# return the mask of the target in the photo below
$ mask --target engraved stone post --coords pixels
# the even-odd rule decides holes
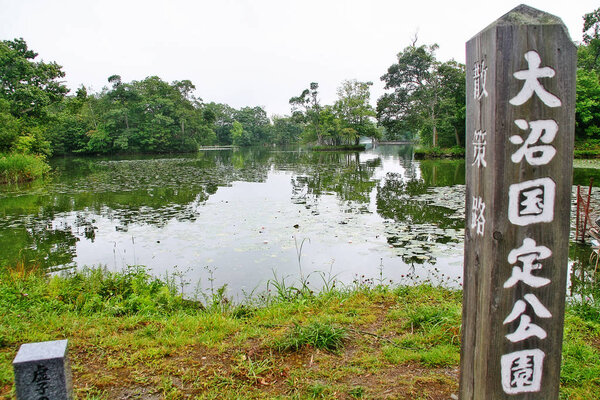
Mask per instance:
[[[68,357],[68,340],[63,340],[46,342],[22,344],[13,362],[17,400],[72,400],[71,372]]]
[[[558,399],[567,273],[574,128],[576,50],[562,21],[554,16],[521,4],[467,42],[467,171],[463,317],[461,360],[460,398],[464,400],[499,399]]]

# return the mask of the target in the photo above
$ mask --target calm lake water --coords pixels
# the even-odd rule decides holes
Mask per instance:
[[[259,148],[205,151],[190,155],[114,158],[73,158],[52,160],[54,172],[52,178],[26,185],[0,187],[0,269],[20,261],[52,270],[102,265],[112,270],[121,270],[130,265],[146,265],[154,275],[175,274],[189,292],[227,284],[230,295],[264,291],[268,280],[277,277],[293,284],[302,274],[316,289],[331,276],[347,284],[357,281],[387,279],[396,282],[429,279],[455,286],[460,284],[464,229],[464,187],[465,165],[463,160],[413,161],[410,146],[383,145],[360,153],[311,152],[297,148],[285,149]],[[588,174],[580,171],[581,180],[589,179]]]

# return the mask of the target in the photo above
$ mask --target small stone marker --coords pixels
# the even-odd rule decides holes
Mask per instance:
[[[69,400],[73,398],[72,392],[71,373],[68,357],[68,340],[63,340],[22,344],[13,362],[17,400]]]
[[[568,260],[574,126],[576,48],[560,18],[521,4],[486,28],[467,43],[467,144],[465,257],[460,389],[460,399],[465,400],[498,399],[558,399]]]

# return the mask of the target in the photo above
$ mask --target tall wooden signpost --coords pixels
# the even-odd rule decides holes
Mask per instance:
[[[463,323],[461,359],[460,396],[461,400],[528,399],[558,399],[567,272],[574,127],[576,49],[561,19],[522,4],[490,25],[467,43],[467,175]]]

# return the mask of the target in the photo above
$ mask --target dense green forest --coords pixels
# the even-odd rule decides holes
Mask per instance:
[[[583,17],[584,21],[583,32],[583,43],[578,46],[578,55],[576,111],[576,140],[581,141],[592,140],[596,145],[600,144],[600,7],[593,12],[587,14]]]
[[[228,105],[205,101],[194,95],[195,85],[189,80],[166,82],[154,75],[139,81],[124,82],[119,75],[108,76],[106,86],[99,93],[89,93],[83,85],[72,94],[60,79],[66,76],[61,66],[54,62],[36,61],[37,54],[21,39],[0,41],[0,156],[0,170],[17,170],[30,161],[38,164],[26,178],[45,173],[44,158],[53,155],[192,152],[205,145],[228,145],[287,144],[300,142],[327,145],[357,144],[361,136],[381,140],[400,140],[415,141],[427,147],[465,147],[465,66],[454,61],[441,62],[435,56],[437,45],[418,45],[416,39],[397,55],[397,60],[380,79],[385,83],[386,93],[377,100],[376,109],[370,105],[370,89],[373,83],[345,79],[338,88],[336,101],[330,105],[322,104],[319,94],[319,83],[313,82],[299,94],[290,98],[291,115],[269,117],[264,108],[258,106],[236,109]],[[583,16],[583,41],[578,48],[576,127],[577,149],[594,153],[600,150],[600,9]],[[18,179],[4,174],[0,182]]]

